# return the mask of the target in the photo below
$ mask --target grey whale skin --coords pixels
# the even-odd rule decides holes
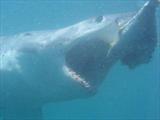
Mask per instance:
[[[0,104],[2,115],[5,119],[15,118],[17,120],[21,120],[25,118],[41,119],[41,108],[45,103],[52,102],[57,102],[81,98],[86,98],[95,95],[98,88],[105,78],[110,69],[117,61],[121,61],[125,65],[132,69],[141,64],[149,63],[157,43],[156,22],[155,12],[159,1],[155,0],[152,0],[145,3],[145,4],[139,11],[132,13],[120,14],[96,17],[86,20],[74,25],[62,29],[51,31],[42,31],[23,33],[12,36],[0,36],[0,57],[1,61],[0,66],[0,84],[1,82],[0,91]]]

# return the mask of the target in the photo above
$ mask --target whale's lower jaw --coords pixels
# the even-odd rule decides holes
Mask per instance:
[[[65,74],[73,80],[78,83],[83,87],[87,89],[91,88],[91,85],[88,83],[90,82],[88,82],[78,74],[70,68],[66,66],[63,66],[63,70]]]

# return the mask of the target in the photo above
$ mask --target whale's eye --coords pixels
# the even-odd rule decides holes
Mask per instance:
[[[99,16],[94,20],[98,23],[99,23],[103,21],[103,16]]]

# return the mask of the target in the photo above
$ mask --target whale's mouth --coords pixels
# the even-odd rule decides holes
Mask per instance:
[[[79,83],[82,87],[90,89],[90,88],[94,89],[97,88],[104,78],[105,78],[106,74],[106,70],[108,69],[106,65],[106,60],[107,54],[110,48],[109,44],[108,44],[103,40],[96,38],[98,39],[92,39],[82,40],[67,51],[65,58],[65,65],[63,68],[66,74],[67,75],[72,79]]]

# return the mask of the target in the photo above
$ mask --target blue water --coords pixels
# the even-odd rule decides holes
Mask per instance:
[[[160,53],[160,49],[157,48],[152,60],[149,64],[139,66],[137,69],[131,70],[124,66],[118,63],[114,66],[108,75],[106,79],[100,88],[98,94],[92,98],[75,100],[67,102],[59,103],[51,103],[44,106],[43,111],[44,120],[57,119],[109,119],[107,120],[115,119],[125,120],[132,119],[147,119],[156,120],[160,119]],[[86,0],[88,1],[81,0],[77,1],[71,0],[53,1],[45,0],[47,1],[37,0],[33,1],[29,0],[28,1],[18,0],[1,0],[1,16],[0,20],[1,26],[1,30],[0,35],[11,35],[22,32],[26,31],[39,30],[44,30],[60,28],[76,23],[82,20],[87,19],[93,16],[108,14],[128,12],[138,10],[142,4],[143,5],[144,1],[134,0]],[[160,11],[157,15],[160,21]],[[160,28],[159,23],[158,27]]]

